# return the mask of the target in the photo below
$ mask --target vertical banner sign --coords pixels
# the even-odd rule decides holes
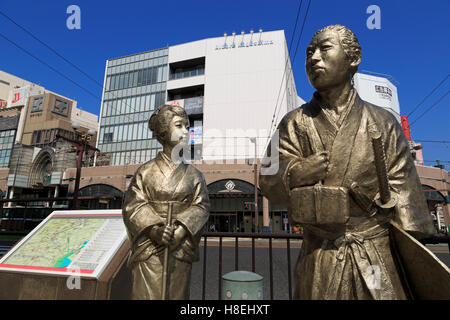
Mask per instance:
[[[401,116],[401,123],[403,131],[405,136],[408,141],[411,141],[411,135],[410,130],[409,121],[407,116]]]

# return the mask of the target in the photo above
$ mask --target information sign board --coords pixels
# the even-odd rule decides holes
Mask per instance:
[[[54,211],[41,223],[4,256],[0,261],[0,270],[47,274],[74,275],[85,277],[98,278],[119,249],[127,239],[127,235],[120,208],[119,210],[86,210]]]

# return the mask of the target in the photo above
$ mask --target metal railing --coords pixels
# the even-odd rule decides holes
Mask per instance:
[[[286,241],[287,256],[288,290],[289,299],[292,300],[291,255],[291,239],[299,240],[303,240],[303,235],[299,234],[265,233],[243,233],[213,232],[207,232],[202,234],[203,240],[203,267],[202,271],[203,276],[202,285],[202,300],[205,300],[206,296],[206,286],[208,238],[219,238],[219,247],[218,290],[218,299],[221,300],[222,282],[222,272],[223,258],[222,254],[223,242],[223,238],[235,238],[234,257],[235,270],[239,270],[239,238],[246,239],[244,238],[251,239],[252,257],[252,272],[255,272],[256,268],[256,259],[255,250],[256,246],[255,241],[257,239],[269,239],[269,290],[270,298],[272,301],[274,296],[273,289],[273,256],[272,252],[273,248],[273,239],[285,239]]]
[[[256,268],[256,256],[255,258],[256,239],[269,239],[269,292],[270,300],[274,300],[273,279],[274,274],[273,269],[273,240],[278,240],[282,239],[286,240],[286,246],[287,264],[286,269],[288,277],[288,285],[287,287],[289,300],[292,300],[292,283],[291,250],[291,240],[303,240],[303,234],[263,233],[238,233],[220,232],[205,232],[202,234],[203,252],[202,281],[202,300],[206,300],[206,286],[207,262],[208,238],[219,238],[218,271],[217,270],[218,288],[217,296],[220,301],[222,292],[223,260],[222,250],[223,248],[223,238],[234,238],[234,269],[239,271],[239,239],[251,239],[252,272],[255,272]],[[449,248],[449,255],[450,253],[450,236],[441,237],[439,236],[434,236],[419,241],[423,244],[434,244],[447,243]]]

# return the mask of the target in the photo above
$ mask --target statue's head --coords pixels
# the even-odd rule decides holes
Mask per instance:
[[[189,119],[184,109],[178,106],[162,105],[161,104],[150,118],[148,122],[149,128],[154,134],[159,142],[163,145],[167,145],[174,146],[180,143],[186,144],[188,140],[189,124]]]
[[[307,75],[312,86],[319,91],[334,87],[340,85],[345,81],[350,81],[356,72],[361,61],[361,48],[357,38],[351,30],[344,26],[340,25],[331,25],[321,29],[315,33],[306,51],[306,61],[305,66]]]

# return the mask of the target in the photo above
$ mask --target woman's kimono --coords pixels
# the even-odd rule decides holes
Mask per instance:
[[[410,297],[399,274],[390,248],[389,225],[391,218],[405,230],[416,235],[429,235],[435,232],[416,170],[405,137],[399,124],[389,111],[361,100],[356,93],[341,119],[333,121],[319,105],[316,93],[311,101],[285,115],[279,125],[279,171],[273,175],[260,175],[260,187],[271,201],[290,206],[289,169],[297,161],[324,150],[329,151],[330,159],[327,178],[322,182],[324,186],[346,187],[349,191],[349,217],[346,223],[326,224],[304,224],[304,241],[296,266],[296,282],[295,299],[405,299]],[[370,133],[373,129],[381,132],[385,151],[388,177],[391,191],[398,199],[395,209],[387,212],[371,205],[378,191],[378,184]],[[291,224],[298,224],[289,214]],[[328,206],[334,206],[330,198]]]
[[[173,162],[161,151],[154,159],[141,166],[137,171],[128,188],[123,209],[123,217],[131,245],[131,250],[128,265],[132,271],[132,299],[161,299],[161,290],[163,263],[163,251],[157,250],[157,246],[149,237],[150,228],[157,225],[166,225],[169,204],[172,206],[172,224],[180,224],[188,231],[188,235],[178,248],[169,255],[169,276],[168,287],[169,299],[189,299],[189,287],[192,262],[199,260],[198,248],[201,235],[201,231],[209,216],[209,200],[206,184],[202,173],[193,166],[182,162],[178,165]]]

